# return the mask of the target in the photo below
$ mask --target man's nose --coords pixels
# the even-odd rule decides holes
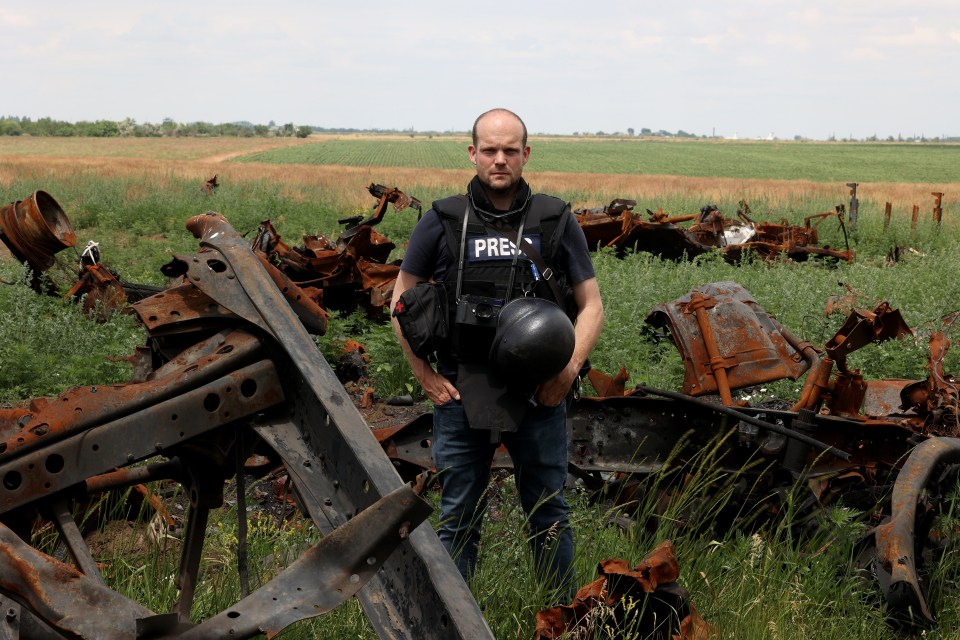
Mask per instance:
[[[505,164],[506,162],[506,154],[502,151],[498,151],[495,156],[495,163],[498,164]]]

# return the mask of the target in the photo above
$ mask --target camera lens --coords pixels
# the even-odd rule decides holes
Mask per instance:
[[[493,307],[489,303],[483,302],[476,305],[474,312],[477,318],[484,319],[488,319],[494,316],[494,312]]]

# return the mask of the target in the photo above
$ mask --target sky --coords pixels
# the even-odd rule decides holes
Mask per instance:
[[[479,113],[496,106],[517,111],[532,133],[561,134],[651,130],[746,138],[865,138],[871,136],[960,136],[960,3],[956,0],[717,0],[695,1],[515,0],[497,3],[443,1],[317,0],[312,2],[180,1],[165,2],[3,0],[0,6],[0,114],[71,121],[133,118],[137,123],[242,121],[327,127],[467,131]]]

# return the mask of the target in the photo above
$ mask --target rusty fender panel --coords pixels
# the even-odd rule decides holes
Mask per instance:
[[[235,605],[190,630],[172,637],[184,640],[199,640],[211,638],[252,638],[262,633],[271,638],[294,622],[316,616],[331,610],[352,596],[374,576],[386,560],[405,539],[409,531],[425,520],[433,509],[416,494],[409,485],[402,485],[326,536],[277,577]]]
[[[354,514],[403,483],[313,340],[243,239],[219,213],[192,217],[186,225],[209,251],[189,263],[188,279],[224,307],[260,327],[277,340],[271,347],[291,412],[285,419],[293,426],[303,450],[304,461],[314,473],[301,479],[308,484],[298,489],[328,499],[347,515]],[[493,638],[491,633],[467,586],[431,528],[419,527],[412,533],[402,553],[393,554],[371,582],[358,595],[366,613],[381,638],[469,639]],[[429,607],[411,607],[410,603],[429,603]]]
[[[685,371],[683,393],[694,396],[718,392],[719,388],[714,369],[725,369],[730,389],[737,389],[787,378],[796,379],[806,371],[809,365],[784,337],[770,314],[764,311],[742,286],[734,282],[720,282],[706,285],[670,303],[656,306],[646,318],[646,322],[656,327],[669,327],[672,339],[683,357]],[[692,297],[698,295],[713,300],[706,313],[719,353],[717,358],[712,358],[695,314],[690,306]]]
[[[46,447],[16,455],[17,451],[8,451],[0,460],[0,514],[84,481],[89,477],[156,455],[203,433],[266,409],[283,401],[284,396],[276,370],[271,361],[262,361],[136,412],[51,443]]]
[[[870,566],[880,585],[893,618],[919,620],[931,624],[934,619],[925,599],[917,573],[917,542],[915,538],[915,525],[917,518],[918,501],[938,465],[960,462],[960,438],[931,438],[918,446],[910,455],[900,472],[895,483],[891,506],[891,518],[867,534],[867,540],[872,539],[876,547],[876,556]]]
[[[237,332],[218,342],[214,341],[215,350],[191,362],[185,362],[177,369],[175,364],[165,370],[163,374],[147,382],[125,385],[80,387],[66,392],[55,399],[34,401],[29,414],[14,421],[0,422],[0,435],[5,441],[0,443],[0,464],[11,456],[23,454],[94,426],[123,417],[177,396],[235,370],[243,358],[250,358],[260,347],[260,343],[247,334]]]

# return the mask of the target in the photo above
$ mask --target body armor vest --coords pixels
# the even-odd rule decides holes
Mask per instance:
[[[450,352],[439,356],[441,360],[451,358],[460,362],[485,362],[496,330],[496,314],[507,301],[520,296],[536,296],[554,301],[573,319],[575,310],[570,289],[566,283],[566,275],[556,268],[556,257],[569,213],[566,203],[551,196],[535,194],[523,213],[523,236],[529,239],[551,269],[564,299],[555,300],[552,291],[531,260],[523,256],[516,260],[512,239],[516,238],[516,229],[506,228],[501,232],[485,224],[475,213],[471,214],[467,225],[459,297],[457,293],[458,272],[461,267],[461,250],[463,226],[467,204],[466,195],[454,196],[433,203],[432,207],[438,214],[443,225],[450,267],[444,277],[448,299],[450,338]],[[493,307],[488,323],[479,319],[478,304]],[[463,321],[465,314],[472,314],[469,324]],[[485,314],[491,310],[486,307],[482,307]]]

